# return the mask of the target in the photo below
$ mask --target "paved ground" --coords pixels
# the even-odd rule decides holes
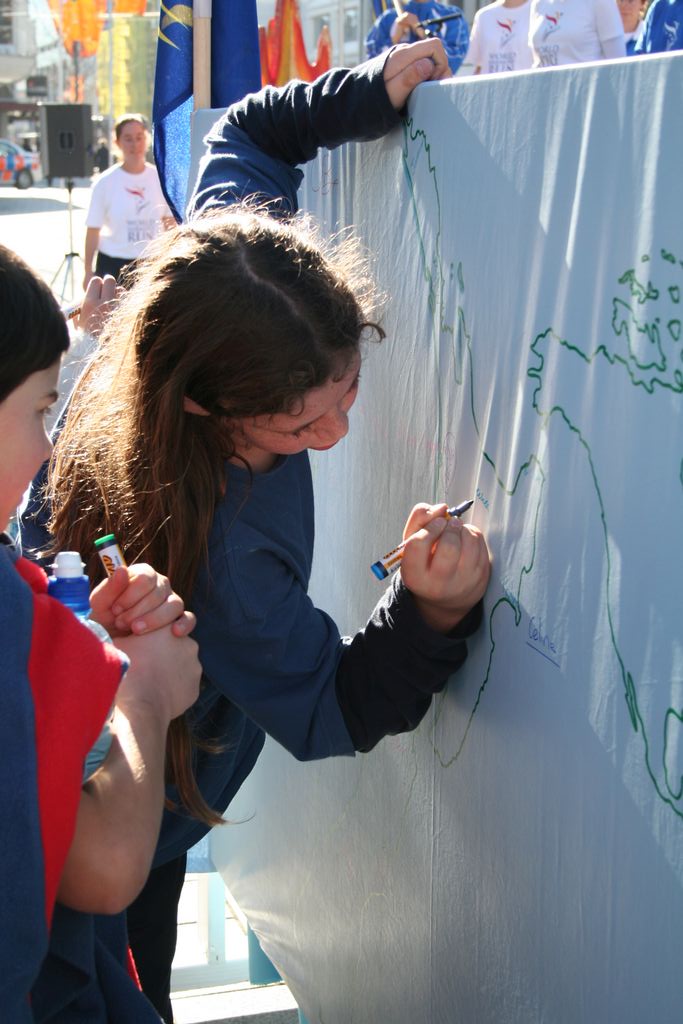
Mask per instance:
[[[295,1002],[288,989],[282,984],[260,987],[255,987],[245,984],[220,988],[207,989],[199,992],[176,993],[172,1000],[176,1024],[298,1024],[299,1017]]]
[[[72,251],[83,254],[85,233],[85,219],[89,198],[89,182],[79,178],[71,193],[72,211],[69,217],[69,193],[65,187],[38,186],[22,191],[7,186],[0,188],[0,242],[15,251],[54,288],[57,297],[67,302],[80,294],[84,268],[81,258],[72,260],[73,274],[67,274],[68,267],[64,260],[65,255]]]

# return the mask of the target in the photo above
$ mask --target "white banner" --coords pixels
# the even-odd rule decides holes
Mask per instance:
[[[484,530],[496,561],[482,627],[465,665],[415,734],[394,738],[353,761],[301,766],[271,743],[228,816],[255,819],[214,834],[213,857],[312,1024],[673,1024],[683,1020],[683,351],[682,55],[421,86],[410,105],[407,126],[385,140],[324,155],[307,173],[307,203],[328,230],[353,224],[376,260],[377,277],[386,294],[386,342],[368,351],[348,439],[313,462],[318,516],[313,596],[350,633],[362,626],[380,592],[368,566],[395,544],[414,502],[476,500],[469,518]]]

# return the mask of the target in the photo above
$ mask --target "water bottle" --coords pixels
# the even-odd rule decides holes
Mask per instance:
[[[78,552],[64,551],[58,553],[52,566],[53,574],[48,579],[48,594],[58,600],[72,611],[102,642],[111,641],[109,634],[101,625],[91,618],[90,595],[90,582],[88,577],[83,574],[84,565]],[[95,744],[88,754],[85,761],[83,781],[87,780],[100,765],[108,753],[111,743],[111,712]]]

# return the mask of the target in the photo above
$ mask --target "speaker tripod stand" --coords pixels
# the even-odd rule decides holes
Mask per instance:
[[[70,298],[73,302],[75,291],[75,266],[77,259],[83,262],[79,253],[74,250],[73,237],[73,215],[72,192],[74,185],[73,179],[68,178],[65,182],[68,194],[69,251],[65,253],[60,265],[52,279],[50,286],[54,289],[55,281],[63,274],[62,286],[59,296],[63,304],[67,294],[67,288],[70,283]]]

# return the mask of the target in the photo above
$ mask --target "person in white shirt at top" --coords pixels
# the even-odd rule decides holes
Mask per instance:
[[[145,161],[149,139],[145,120],[140,113],[126,113],[115,124],[115,139],[123,160],[101,173],[93,184],[86,223],[84,291],[93,275],[104,277],[107,273],[118,280],[123,269],[141,255],[148,242],[175,223],[163,195],[156,168]]]
[[[475,12],[468,53],[464,64],[472,66],[472,74],[485,74],[526,69],[532,66],[532,54],[529,45],[529,16],[531,0],[497,0]]]
[[[533,55],[533,67],[544,67],[626,57],[624,30],[616,0],[531,0],[529,40]]]

